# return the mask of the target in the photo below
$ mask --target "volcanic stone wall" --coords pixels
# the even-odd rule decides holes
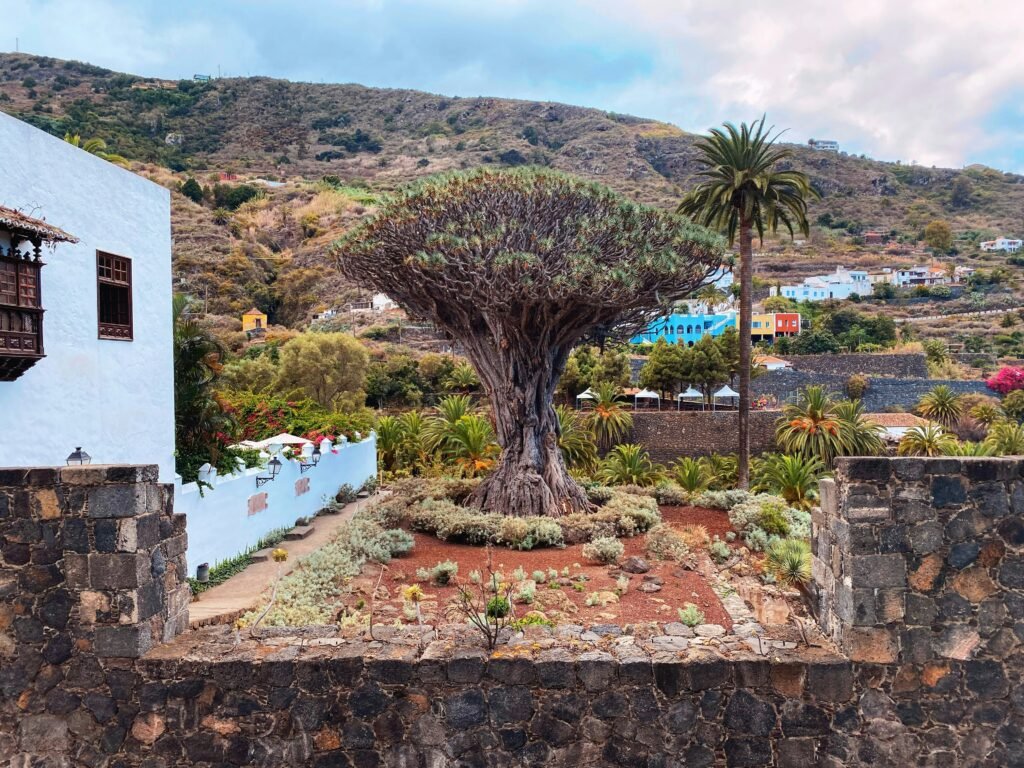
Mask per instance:
[[[783,358],[790,362],[795,370],[804,372],[825,374],[846,377],[855,374],[871,376],[900,378],[905,379],[928,378],[928,370],[925,356],[919,353],[889,354],[845,353],[839,354],[805,355],[788,355]]]
[[[685,411],[665,410],[660,412],[652,411],[637,411],[633,413],[633,428],[630,440],[643,445],[657,462],[668,463],[682,456],[700,456],[712,453],[735,453],[737,449],[738,416],[736,411]],[[776,411],[751,411],[750,416],[750,429],[751,449],[754,454],[776,450],[775,435],[775,423],[780,414]]]
[[[811,630],[811,648],[796,642],[762,651],[754,637],[747,651],[696,644],[682,650],[649,650],[638,628],[592,628],[590,642],[539,627],[489,655],[457,632],[379,627],[373,639],[345,640],[332,627],[291,634],[271,630],[255,638],[226,627],[183,633],[136,658],[150,643],[167,639],[181,628],[183,533],[152,468],[23,471],[0,474],[0,762],[17,766],[342,766],[355,768],[441,766],[827,766],[1024,766],[1024,463],[1016,459],[850,459],[839,462],[835,482],[823,485],[823,510],[814,517],[814,574],[822,626],[838,646]],[[163,587],[153,614],[138,592],[154,581]],[[116,642],[101,641],[104,629],[121,629]]]

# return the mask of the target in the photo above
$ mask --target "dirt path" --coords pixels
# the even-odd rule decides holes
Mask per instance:
[[[279,564],[271,560],[256,562],[223,583],[204,592],[190,604],[190,625],[194,628],[206,625],[232,622],[257,604],[260,598],[271,586],[278,572]],[[283,542],[279,545],[290,553],[282,572],[287,573],[294,569],[301,558],[319,548],[330,541],[341,524],[351,519],[358,509],[369,503],[371,499],[361,499],[344,507],[340,513],[332,515],[322,515],[313,520],[313,532],[303,539]]]

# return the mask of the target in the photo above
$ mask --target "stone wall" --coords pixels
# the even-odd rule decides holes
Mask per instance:
[[[97,466],[53,469],[0,469],[0,763],[11,754],[34,753],[37,746],[55,745],[63,751],[75,718],[94,718],[105,738],[116,738],[126,718],[120,717],[110,685],[120,676],[120,687],[134,685],[135,677],[122,660],[140,657],[154,646],[170,640],[188,626],[189,587],[184,581],[186,540],[183,516],[172,515],[172,487],[157,483],[158,467]],[[117,658],[117,671],[104,672],[106,662]]]
[[[848,377],[853,374],[911,379],[928,377],[928,371],[925,355],[918,353],[894,354],[845,353],[841,354],[807,355],[788,355],[783,358],[790,362],[795,370],[813,373],[818,373]]]
[[[358,768],[432,766],[822,766],[964,766],[1024,768],[1024,461],[1013,459],[852,459],[839,462],[835,481],[823,485],[823,510],[814,516],[814,568],[823,627],[840,647],[813,633],[811,648],[798,643],[719,645],[713,642],[651,646],[638,628],[603,627],[565,641],[564,631],[539,628],[489,654],[467,642],[465,632],[378,627],[374,640],[347,640],[330,627],[297,632],[268,631],[255,639],[226,627],[187,632],[135,659],[146,643],[120,643],[101,649],[99,628],[141,627],[140,636],[165,638],[175,633],[181,530],[149,468],[0,474],[0,735],[0,764],[19,766],[99,766],[276,765]],[[147,620],[131,595],[153,581],[163,584],[162,608]]]
[[[959,394],[975,393],[989,395],[993,394],[982,381],[922,379],[899,379],[868,376],[869,385],[861,400],[868,412],[881,412],[896,409],[911,410],[922,396],[939,385],[946,385]],[[848,376],[792,370],[781,370],[767,373],[752,380],[752,389],[755,395],[772,395],[780,403],[796,400],[800,390],[810,385],[820,385],[844,397]]]
[[[685,411],[665,410],[660,412],[650,411],[637,411],[633,413],[634,426],[628,441],[639,443],[647,449],[655,461],[669,463],[682,456],[699,456],[711,453],[735,453],[737,449],[737,413],[733,411]],[[750,413],[751,449],[754,454],[775,450],[775,422],[779,416],[778,411],[755,411]]]

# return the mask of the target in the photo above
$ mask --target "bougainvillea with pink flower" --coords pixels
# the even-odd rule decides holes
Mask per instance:
[[[1024,389],[1024,368],[1011,366],[1005,366],[985,382],[990,389],[1004,395],[1016,390]]]

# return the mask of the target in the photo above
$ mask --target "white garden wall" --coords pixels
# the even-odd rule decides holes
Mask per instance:
[[[187,561],[190,574],[194,576],[197,565],[204,563],[214,564],[245,551],[273,529],[293,526],[297,518],[311,516],[337,493],[340,486],[347,484],[357,489],[377,474],[376,437],[372,435],[358,443],[341,442],[333,449],[328,441],[322,443],[322,457],[317,465],[301,474],[299,462],[282,459],[283,466],[276,479],[257,488],[255,476],[268,474],[266,470],[251,469],[232,476],[218,477],[215,473],[207,478],[214,488],[204,487],[201,495],[197,483],[177,484],[175,491],[175,512],[186,514],[188,539]]]
[[[170,191],[14,118],[0,112],[0,203],[61,228],[80,239],[78,243],[59,243],[53,251],[44,247],[41,280],[45,357],[14,382],[0,382],[0,467],[61,466],[76,446],[82,446],[96,464],[158,464],[163,482],[174,479],[173,351],[172,347]],[[97,307],[97,249],[131,259],[133,275],[134,340],[130,341],[98,339]]]

